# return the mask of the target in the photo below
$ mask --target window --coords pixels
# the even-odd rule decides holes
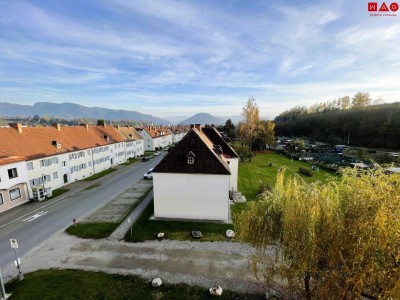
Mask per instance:
[[[54,172],[52,176],[53,176],[53,180],[56,179],[58,179],[58,173],[56,172]]]
[[[18,177],[17,169],[15,168],[11,168],[13,169],[9,169],[8,172],[9,179],[15,178]]]
[[[90,150],[87,150],[87,154],[90,155]]]
[[[20,198],[21,198],[21,193],[19,188],[14,188],[16,189],[13,189],[9,191],[10,199],[13,200]]]
[[[62,161],[62,167],[66,167],[67,162],[66,161]]]
[[[33,162],[30,162],[26,163],[26,164],[28,172],[29,170],[33,170],[34,169]]]
[[[2,193],[0,193],[0,205],[4,204],[3,197]]]

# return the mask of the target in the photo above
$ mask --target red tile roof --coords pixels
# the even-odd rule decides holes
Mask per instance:
[[[150,127],[143,127],[143,131],[144,129],[154,140],[154,138],[158,138],[164,136],[170,135],[172,134],[170,130],[167,129],[169,128],[163,127],[158,127],[152,126]]]
[[[12,155],[9,153],[2,151],[0,151],[0,165],[4,165],[17,162],[24,161],[24,158],[18,156]]]
[[[139,141],[137,140],[141,140],[144,138],[134,129],[136,128],[126,126],[122,127],[123,126],[119,126],[115,128],[118,131],[122,138],[123,138],[128,141],[128,140]]]
[[[118,142],[123,142],[124,140],[117,131],[116,129],[111,126],[61,126],[59,132],[56,127],[20,127],[21,133],[17,129],[11,128],[0,128],[0,150],[22,157],[28,160],[36,158],[54,155],[67,152],[81,150],[99,146],[102,146]],[[56,147],[53,142],[60,144],[60,148]]]

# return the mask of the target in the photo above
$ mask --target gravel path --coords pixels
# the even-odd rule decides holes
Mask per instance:
[[[101,240],[85,240],[63,233],[59,233],[26,254],[22,259],[22,271],[26,273],[42,269],[76,269],[100,271],[109,273],[125,275],[129,274],[136,275],[149,279],[160,277],[163,281],[171,283],[185,283],[206,288],[218,284],[226,289],[239,292],[263,293],[266,289],[253,275],[248,258],[254,253],[254,249],[244,244],[232,242],[198,242],[165,240],[161,241],[151,241],[140,243],[129,243],[117,241]],[[4,275],[6,282],[16,275],[16,268],[7,268]]]

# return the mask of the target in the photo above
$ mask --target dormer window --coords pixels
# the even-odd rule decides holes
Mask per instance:
[[[192,151],[190,151],[187,156],[187,163],[191,165],[194,164],[195,155],[194,154]]]

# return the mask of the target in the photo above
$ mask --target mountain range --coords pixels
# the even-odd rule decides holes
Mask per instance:
[[[33,117],[34,115],[54,117],[68,119],[82,118],[95,119],[101,119],[118,121],[119,120],[131,120],[148,124],[153,123],[159,125],[178,124],[210,124],[221,125],[225,123],[227,119],[231,119],[233,123],[237,123],[241,120],[241,116],[237,116],[217,117],[207,113],[199,113],[191,117],[183,116],[178,116],[162,118],[156,117],[152,115],[140,113],[136,111],[122,110],[118,110],[96,107],[88,107],[73,103],[62,103],[38,102],[32,105],[24,105],[5,102],[0,102],[0,117]]]
[[[6,102],[0,102],[0,114],[3,116],[8,116],[31,117],[35,115],[44,116],[50,116],[67,119],[80,118],[115,120],[133,120],[138,122],[151,123],[163,125],[169,124],[169,121],[164,119],[158,118],[154,116],[134,111],[122,110],[116,110],[97,107],[88,107],[72,103],[62,103],[38,102],[32,105],[27,105],[13,104]]]

